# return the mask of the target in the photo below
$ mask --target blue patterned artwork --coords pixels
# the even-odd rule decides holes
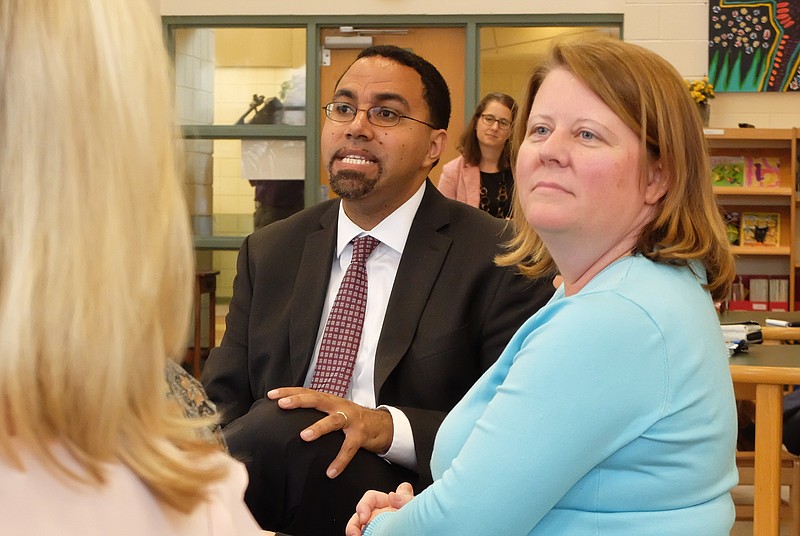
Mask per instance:
[[[800,0],[769,1],[765,0],[709,0],[709,69],[708,76],[716,91],[729,92],[761,92],[800,91],[800,23]]]

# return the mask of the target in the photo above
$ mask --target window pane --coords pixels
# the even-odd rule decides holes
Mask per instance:
[[[305,64],[306,40],[304,28],[193,28],[175,29],[176,102],[181,124],[226,125],[256,123],[303,125],[305,121],[306,68]]]
[[[205,185],[192,187],[189,192],[197,191],[196,196],[208,195],[210,203],[196,197],[193,203],[198,209],[207,209],[203,214],[193,214],[195,230],[195,243],[202,249],[209,248],[209,240],[213,241],[212,251],[198,251],[198,263],[209,263],[208,268],[219,271],[217,286],[217,299],[227,299],[231,296],[237,251],[243,239],[256,228],[290,215],[304,208],[305,166],[306,141],[283,139],[232,140],[218,139],[214,140],[189,140],[189,158],[206,164],[193,166],[187,171],[198,170],[197,182],[205,181]],[[204,177],[206,168],[210,177]]]
[[[620,39],[619,27],[591,27],[587,26],[573,27],[566,26],[550,27],[504,27],[485,26],[480,28],[480,49],[479,100],[488,92],[502,92],[510,95],[519,101],[524,97],[525,85],[536,57],[546,51],[554,39],[578,39],[585,38],[587,34],[601,34]]]
[[[213,236],[243,236],[262,226],[295,213],[304,207],[305,141],[276,139],[272,140],[215,140],[213,162]]]
[[[242,175],[254,188],[255,209],[254,216],[254,228],[259,228],[295,213],[304,208],[305,148],[305,142],[301,140],[242,140],[241,145],[241,167]]]

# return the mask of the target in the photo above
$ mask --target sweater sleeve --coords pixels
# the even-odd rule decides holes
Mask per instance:
[[[442,194],[451,199],[456,199],[458,175],[458,159],[455,159],[444,165],[438,182],[437,187]]]
[[[234,280],[233,297],[230,303],[229,313],[226,317],[226,331],[219,346],[212,349],[202,373],[202,383],[210,400],[215,404],[223,426],[246,414],[254,401],[248,371],[248,333],[252,302],[254,274],[250,257],[251,237],[246,237],[241,247],[237,260],[237,275]]]
[[[365,536],[392,535],[527,534],[590,470],[649,428],[664,412],[667,389],[666,351],[662,334],[651,318],[637,306],[618,296],[612,299],[585,300],[579,305],[561,304],[550,308],[546,322],[534,317],[514,337],[497,363],[478,381],[443,424],[435,448],[443,454],[445,467],[432,469],[442,477],[397,512],[378,516],[366,529]]]

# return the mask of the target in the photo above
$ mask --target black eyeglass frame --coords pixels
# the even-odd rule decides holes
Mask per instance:
[[[349,123],[354,121],[359,111],[364,111],[370,124],[383,128],[390,128],[398,125],[401,119],[408,119],[421,124],[425,125],[434,130],[440,130],[431,124],[413,117],[401,114],[391,108],[383,106],[377,106],[366,109],[358,108],[349,103],[338,101],[332,101],[322,107],[329,120],[340,123]],[[332,110],[334,105],[343,105],[352,108],[354,111],[352,118],[348,120],[342,120],[331,117]],[[386,109],[397,117],[397,122],[390,125],[374,123],[373,118],[373,114],[378,113]]]
[[[510,129],[514,123],[503,118],[499,118],[491,114],[482,113],[478,117],[489,127],[493,126],[495,122],[498,123],[499,128],[505,130]],[[504,126],[503,121],[507,122]]]

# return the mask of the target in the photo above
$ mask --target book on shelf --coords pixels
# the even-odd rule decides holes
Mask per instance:
[[[741,213],[740,232],[740,245],[745,246],[778,246],[780,243],[780,214],[776,213],[748,212]]]
[[[745,157],[745,164],[744,187],[780,187],[780,170],[781,162],[779,158],[769,157]]]
[[[720,209],[726,228],[727,237],[731,245],[739,245],[740,241],[741,213],[737,211],[731,211],[721,206]]]
[[[768,281],[768,295],[769,311],[788,311],[789,301],[789,280],[788,276],[771,276]]]
[[[751,311],[787,311],[789,303],[789,275],[746,274],[748,275],[736,275],[728,302],[728,310]]]
[[[744,182],[745,158],[742,156],[710,156],[711,166],[711,175],[712,185],[716,187],[742,187]]]

